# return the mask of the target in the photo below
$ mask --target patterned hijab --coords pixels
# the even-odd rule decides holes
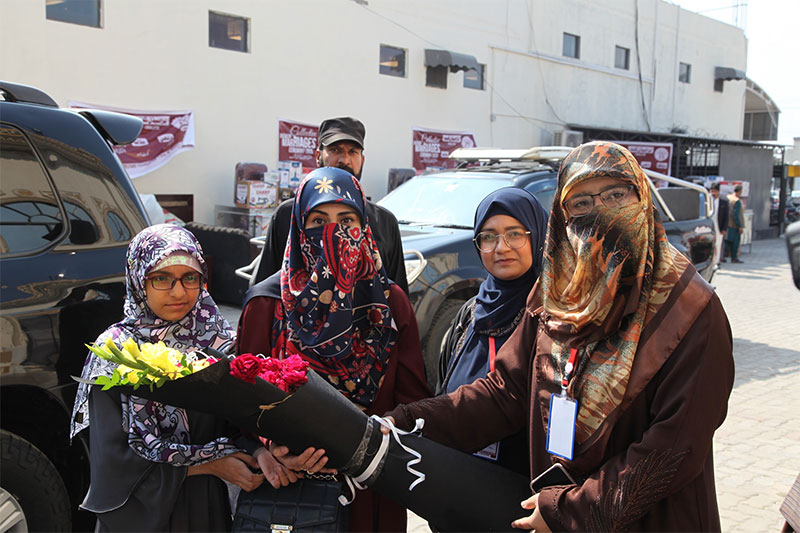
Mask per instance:
[[[232,348],[235,331],[220,312],[207,290],[203,287],[194,306],[188,314],[178,321],[170,322],[157,317],[146,303],[145,276],[169,256],[187,254],[199,263],[204,279],[208,279],[208,272],[199,243],[191,232],[179,226],[168,224],[162,224],[147,227],[134,237],[128,246],[126,270],[126,296],[123,320],[109,327],[95,342],[102,343],[111,338],[119,344],[129,338],[134,338],[138,343],[163,341],[167,346],[184,351],[191,348],[211,348],[225,352]],[[92,387],[82,382],[79,386],[73,411],[71,436],[89,425],[88,398]],[[115,365],[90,353],[82,372],[82,378],[92,380],[101,375],[112,375]]]
[[[273,329],[273,356],[282,358],[297,353],[351,400],[365,407],[370,406],[378,391],[397,332],[387,301],[390,283],[386,275],[367,219],[365,197],[359,181],[346,171],[336,168],[324,167],[311,172],[300,185],[293,208],[289,234],[280,277],[282,306],[276,311]],[[354,227],[333,223],[320,227],[304,229],[307,217],[314,207],[330,203],[338,203],[354,208],[361,220],[361,227]]]
[[[550,217],[541,282],[544,311],[543,321],[546,332],[553,340],[552,361],[556,370],[562,373],[572,348],[578,349],[579,358],[569,390],[571,396],[579,401],[576,440],[579,444],[587,440],[623,400],[643,326],[656,313],[689,264],[688,260],[670,245],[652,201],[648,179],[630,152],[619,145],[599,141],[584,144],[573,150],[563,161],[559,173],[558,188]],[[620,208],[599,207],[585,216],[568,219],[562,203],[574,186],[596,178],[616,178],[633,186],[640,200]]]

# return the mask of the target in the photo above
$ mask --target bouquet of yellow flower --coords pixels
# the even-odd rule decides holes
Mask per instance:
[[[166,346],[163,342],[138,344],[134,339],[128,338],[119,348],[111,338],[103,344],[87,345],[90,351],[100,358],[110,361],[118,365],[111,376],[100,376],[95,379],[94,384],[103,386],[103,391],[118,385],[131,385],[135,391],[142,386],[149,386],[151,391],[154,387],[160,387],[166,382],[190,375],[218,361],[216,358],[195,352],[184,353]]]

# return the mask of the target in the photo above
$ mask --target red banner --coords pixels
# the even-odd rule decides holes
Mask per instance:
[[[70,101],[68,105],[72,108],[85,109],[99,109],[123,113],[143,119],[143,129],[139,136],[131,144],[112,147],[131,178],[136,178],[153,171],[167,163],[172,157],[181,152],[194,148],[194,124],[192,111],[146,111],[117,108]]]
[[[282,120],[278,119],[278,137],[279,143],[278,152],[279,154],[278,161],[297,161],[301,162],[304,168],[303,173],[309,172],[317,167],[317,163],[315,157],[315,153],[317,146],[318,130],[318,126]]]
[[[448,159],[451,152],[458,148],[472,148],[476,146],[474,134],[470,132],[450,132],[413,128],[413,166],[418,174],[428,170],[441,170],[447,168],[454,168],[458,162]]]
[[[655,171],[667,175],[671,175],[671,163],[673,147],[671,143],[638,142],[618,141],[611,141],[627,148],[637,160],[643,169]]]

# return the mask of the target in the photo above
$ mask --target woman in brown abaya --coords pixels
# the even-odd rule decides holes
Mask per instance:
[[[529,433],[532,479],[558,461],[576,482],[546,487],[521,504],[527,517],[515,521],[512,526],[539,531],[711,531],[720,529],[714,483],[712,437],[725,418],[734,373],[730,327],[718,297],[682,254],[669,244],[652,201],[647,177],[631,154],[620,145],[592,141],[577,148],[563,161],[548,231],[542,276],[528,299],[525,317],[497,355],[495,372],[448,395],[404,405],[391,412],[400,427],[409,427],[415,417],[425,418],[425,436],[470,453],[526,426]],[[556,416],[553,405],[565,407],[566,416]]]

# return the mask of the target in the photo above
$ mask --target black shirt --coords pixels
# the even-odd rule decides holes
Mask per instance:
[[[372,231],[388,277],[408,294],[408,286],[405,269],[401,239],[396,217],[388,210],[368,200],[366,209],[370,227]],[[282,263],[289,232],[292,208],[294,200],[286,200],[277,207],[274,212],[265,236],[265,245],[262,252],[259,266],[254,283],[261,281],[280,270]]]

